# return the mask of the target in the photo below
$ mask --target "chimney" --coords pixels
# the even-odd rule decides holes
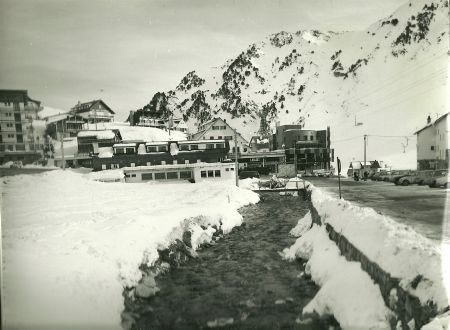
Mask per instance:
[[[427,120],[427,124],[430,124],[431,123],[431,119],[430,115],[428,115]]]

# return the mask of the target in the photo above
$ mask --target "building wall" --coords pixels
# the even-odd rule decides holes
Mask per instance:
[[[39,119],[37,114],[40,109],[40,103],[29,99],[26,91],[0,91],[1,96],[0,107],[0,163],[19,160],[25,163],[28,163],[40,158],[42,153],[44,137],[34,132],[33,121]]]
[[[430,160],[435,159],[436,155],[435,150],[436,146],[435,145],[435,130],[433,126],[429,126],[417,134],[417,157],[418,161],[423,160]]]
[[[179,151],[177,155],[172,156],[169,152],[164,152],[140,154],[126,154],[114,155],[108,158],[93,157],[93,170],[101,170],[137,166],[162,165],[164,161],[167,166],[175,163],[180,164],[185,164],[187,160],[190,164],[200,162],[212,163],[221,161],[227,156],[228,149],[210,149],[212,150],[196,151]]]
[[[436,130],[435,139],[436,158],[442,161],[443,160],[448,160],[449,139],[448,116],[447,116],[435,124],[435,132]]]

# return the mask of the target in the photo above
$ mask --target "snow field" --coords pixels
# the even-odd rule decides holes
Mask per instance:
[[[4,326],[24,329],[41,327],[46,329],[103,327],[111,329],[120,328],[120,315],[123,309],[123,287],[135,286],[141,278],[140,265],[144,262],[150,265],[158,258],[157,249],[167,247],[175,238],[181,238],[186,219],[191,219],[192,241],[193,248],[210,239],[214,230],[209,227],[204,230],[199,225],[222,225],[222,231],[228,232],[242,221],[238,208],[249,203],[256,203],[259,199],[256,194],[230,185],[217,183],[136,184],[119,182],[111,183],[96,182],[88,175],[69,170],[57,170],[36,175],[10,177],[2,179],[2,210]]]

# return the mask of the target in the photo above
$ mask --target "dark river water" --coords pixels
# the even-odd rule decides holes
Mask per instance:
[[[215,245],[205,247],[198,251],[199,257],[191,260],[163,275],[160,275],[155,279],[160,290],[155,297],[140,302],[151,306],[147,312],[138,316],[132,329],[204,329],[216,327],[222,329],[327,329],[335,322],[301,317],[302,308],[313,298],[318,288],[310,279],[301,275],[304,269],[300,262],[285,262],[278,253],[295,242],[295,238],[289,237],[289,232],[296,224],[299,219],[307,213],[307,204],[300,197],[280,196],[276,193],[264,193],[260,203],[241,208],[240,212],[244,218],[244,224],[217,241]]]

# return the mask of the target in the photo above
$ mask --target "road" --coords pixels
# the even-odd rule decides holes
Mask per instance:
[[[450,242],[450,209],[445,206],[450,204],[450,190],[417,185],[407,186],[396,186],[392,183],[368,181],[366,182],[362,181],[356,182],[351,179],[345,178],[341,179],[342,195],[343,199],[354,202],[359,205],[370,207],[382,214],[388,216],[401,223],[407,224],[412,227],[418,232],[436,242]],[[309,177],[304,179],[309,181],[314,185],[323,189],[338,197],[339,196],[338,183],[338,178],[329,178]]]

